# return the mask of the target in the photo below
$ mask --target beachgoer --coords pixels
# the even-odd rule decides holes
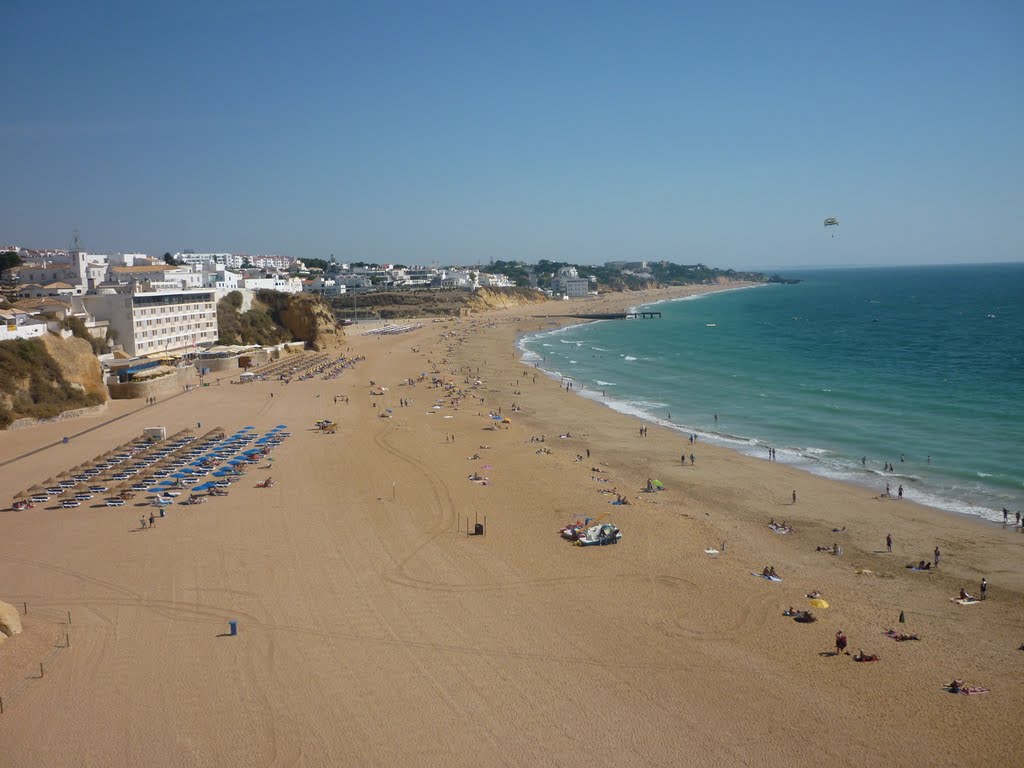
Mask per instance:
[[[980,588],[980,600],[987,600],[987,580],[983,577],[981,581]]]
[[[797,495],[795,490],[793,490],[792,495],[792,502],[794,505],[797,501]]]
[[[150,528],[154,527],[155,519],[154,514],[150,512],[149,519],[149,524]]]
[[[873,662],[878,660],[878,656],[873,654],[865,654],[863,649],[859,649],[857,654],[853,656],[853,660],[859,662]]]
[[[899,484],[898,489],[898,498],[902,500],[903,494],[903,486]]]
[[[691,451],[690,458],[690,462],[691,466],[695,465],[695,456]]]
[[[891,553],[892,551],[892,538],[891,534],[887,534],[886,539],[886,541],[887,551]]]
[[[959,593],[959,600],[974,600],[973,596],[969,595],[962,586]]]
[[[686,456],[684,452],[681,456],[681,464],[685,466],[686,462]]]
[[[770,577],[771,573],[769,566],[766,565],[763,570],[762,572],[762,576],[766,578]]]
[[[778,576],[774,567],[775,566],[771,566],[769,570],[769,576],[772,578],[778,578]]]
[[[835,638],[836,656],[848,652],[846,651],[848,639],[841,629],[836,634]]]
[[[939,564],[941,554],[938,546],[935,547],[934,554],[934,566],[937,568]]]

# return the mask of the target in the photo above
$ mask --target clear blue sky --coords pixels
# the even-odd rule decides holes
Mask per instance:
[[[724,267],[1001,261],[1024,260],[1024,4],[1017,0],[965,2],[532,2],[338,2],[247,0],[154,3],[6,1],[2,15],[5,54],[0,89],[0,243],[66,248],[76,227],[89,251],[272,251],[297,256],[414,263],[543,258],[589,263],[615,259],[664,259]],[[822,229],[826,215],[841,219],[836,239]]]

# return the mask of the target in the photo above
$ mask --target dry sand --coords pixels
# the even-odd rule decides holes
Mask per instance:
[[[368,359],[336,380],[208,386],[149,408],[118,401],[106,415],[3,435],[0,480],[6,497],[139,435],[145,426],[266,429],[286,423],[295,435],[275,452],[274,488],[253,487],[268,471],[255,468],[230,496],[193,507],[174,505],[153,531],[136,531],[141,510],[134,507],[0,512],[0,600],[30,605],[22,634],[0,645],[0,762],[3,766],[526,765],[1011,765],[1024,743],[1019,720],[1024,700],[1024,583],[1019,565],[1024,535],[903,502],[705,445],[696,446],[696,467],[677,463],[688,443],[682,434],[655,426],[641,439],[637,421],[567,392],[515,359],[514,336],[546,322],[530,316],[560,305],[441,323],[395,337],[348,336],[350,348]],[[557,529],[574,518],[606,514],[624,530],[620,546],[582,549],[558,538]],[[429,362],[473,396],[433,411],[444,390],[400,382],[432,368]],[[799,625],[780,613],[816,587],[833,604],[815,625]],[[841,627],[857,647],[882,656],[877,664],[824,655]],[[972,592],[984,573],[992,586],[985,604],[964,607],[948,602],[963,583]],[[945,555],[938,573],[909,574],[902,566],[929,556],[937,543]],[[958,696],[941,690],[954,676],[992,689],[986,696]],[[922,641],[897,643],[881,635],[886,626],[920,634]],[[780,537],[765,526],[771,516],[795,524],[795,533]],[[486,410],[500,407],[514,422],[494,432]],[[308,431],[316,418],[338,419],[335,436]],[[488,521],[486,537],[466,537],[466,517]],[[749,575],[773,563],[785,580],[774,584]],[[614,485],[632,504],[612,507],[601,490]],[[665,493],[640,494],[647,476],[665,481]],[[835,540],[845,548],[838,558],[814,550]],[[480,371],[481,387],[466,386],[463,368]],[[724,541],[728,555],[711,559],[702,551]],[[70,648],[57,647],[70,609]],[[887,531],[895,537],[894,555],[880,554]],[[466,480],[475,469],[492,481],[487,487]],[[239,636],[225,636],[230,618],[239,621]],[[370,379],[389,391],[370,398]],[[529,439],[543,433],[551,455]]]

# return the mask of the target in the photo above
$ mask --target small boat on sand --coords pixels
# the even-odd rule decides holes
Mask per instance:
[[[617,544],[622,535],[618,528],[614,524],[608,523],[598,525],[594,525],[579,533],[576,542],[577,546],[603,546],[609,544]]]

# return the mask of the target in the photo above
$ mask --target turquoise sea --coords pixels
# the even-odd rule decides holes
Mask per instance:
[[[777,460],[820,474],[868,486],[877,491],[903,484],[906,497],[935,507],[1002,521],[1002,507],[1024,511],[1024,264],[789,271],[784,275],[803,280],[798,284],[760,286],[659,303],[662,319],[597,322],[528,335],[518,341],[525,358],[552,375],[574,380],[576,391],[611,407],[765,459],[768,445],[776,448]]]

